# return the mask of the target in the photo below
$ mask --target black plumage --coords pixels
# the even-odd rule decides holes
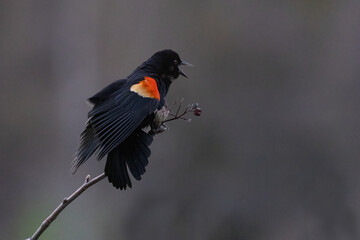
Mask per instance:
[[[182,61],[177,53],[171,50],[164,50],[156,53],[141,65],[125,79],[119,80],[112,83],[96,94],[87,100],[94,106],[88,114],[88,119],[85,129],[81,135],[80,146],[77,152],[73,167],[74,173],[79,166],[89,159],[93,154],[97,154],[97,159],[100,160],[107,154],[107,160],[105,168],[105,174],[114,187],[122,189],[132,186],[127,167],[135,179],[140,180],[148,163],[148,158],[151,153],[149,147],[154,137],[142,130],[154,121],[155,111],[162,108],[165,104],[165,98],[172,81],[180,75],[186,76],[179,67],[181,65],[189,65]]]

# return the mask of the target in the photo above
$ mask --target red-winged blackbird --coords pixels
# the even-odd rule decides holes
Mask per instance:
[[[187,77],[179,67],[181,65],[191,65],[181,60],[178,54],[171,50],[164,50],[156,53],[146,61],[138,67],[125,79],[118,80],[112,83],[96,94],[87,100],[94,106],[88,114],[88,119],[85,130],[81,134],[81,142],[75,158],[73,167],[74,171],[96,152],[98,161],[103,158],[107,153],[107,160],[105,168],[105,174],[114,187],[122,189],[132,186],[127,169],[128,167],[134,178],[140,180],[148,163],[148,158],[151,153],[149,146],[153,140],[152,135],[142,130],[154,122],[155,112],[165,106],[165,97],[173,80],[177,78],[181,75]]]

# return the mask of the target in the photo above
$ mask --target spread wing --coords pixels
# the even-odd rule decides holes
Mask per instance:
[[[126,139],[130,134],[136,130],[145,118],[156,110],[160,103],[160,96],[156,80],[149,77],[145,77],[132,82],[134,84],[123,83],[119,84],[120,88],[116,90],[110,85],[100,92],[90,99],[91,103],[95,104],[93,108],[88,114],[89,120],[87,121],[86,128],[81,136],[81,142],[74,164],[74,171],[96,151],[98,151],[98,161]]]

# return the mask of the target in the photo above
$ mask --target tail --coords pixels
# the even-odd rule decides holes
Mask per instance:
[[[108,178],[109,182],[115,187],[121,190],[127,187],[131,188],[132,184],[128,173],[127,168],[128,167],[131,173],[136,180],[141,180],[141,175],[146,172],[145,168],[148,163],[148,158],[151,153],[149,147],[153,140],[152,136],[148,134],[141,130],[138,130],[132,134],[123,142],[108,154],[105,169],[105,174]]]
[[[72,168],[71,170],[73,174],[77,171],[78,167],[89,159],[92,154],[99,148],[100,144],[99,138],[97,136],[95,130],[92,126],[89,119],[87,123],[85,130],[83,131],[81,135],[80,146],[77,152],[76,151],[76,156],[72,163]]]

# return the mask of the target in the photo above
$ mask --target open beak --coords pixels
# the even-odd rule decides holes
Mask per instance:
[[[184,61],[181,61],[180,65],[188,66],[193,67],[193,65]],[[187,78],[189,77],[184,73],[182,69],[179,68],[179,74]]]

